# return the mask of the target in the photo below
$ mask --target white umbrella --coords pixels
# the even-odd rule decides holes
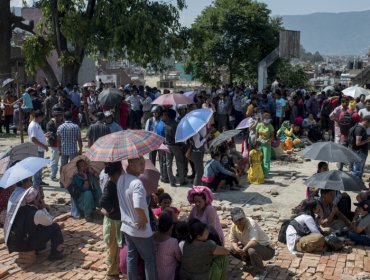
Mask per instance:
[[[194,91],[191,91],[183,93],[183,95],[190,99],[190,100],[194,101],[194,96],[195,98],[196,92]]]
[[[7,170],[1,178],[0,181],[0,187],[5,188],[5,189],[24,179],[32,176],[41,169],[49,164],[50,161],[46,159],[38,157],[29,157],[19,162]]]
[[[326,86],[323,90],[324,92],[331,91],[335,91],[335,88],[332,86]]]
[[[344,95],[349,96],[355,99],[361,97],[359,96],[364,95],[366,96],[370,94],[367,90],[363,88],[356,85],[356,86],[349,87],[345,89],[342,91]]]
[[[15,80],[11,78],[7,78],[9,79],[4,80],[2,84],[2,87],[4,87],[8,85],[9,84]]]

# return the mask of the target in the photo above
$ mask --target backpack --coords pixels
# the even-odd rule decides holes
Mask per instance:
[[[332,106],[331,101],[330,99],[326,99],[323,103],[321,111],[322,116],[327,117],[331,114],[332,110]]]
[[[349,135],[349,133],[350,129],[354,126],[354,122],[352,118],[352,114],[350,112],[346,111],[341,113],[339,119],[338,124],[340,129],[340,133],[343,135]]]
[[[278,241],[282,243],[286,244],[286,234],[287,228],[289,225],[293,226],[296,231],[298,236],[301,236],[299,237],[305,236],[311,233],[307,226],[306,225],[302,225],[299,223],[293,218],[294,219],[288,220],[284,220],[281,227],[279,231],[278,237]]]
[[[366,129],[361,126],[357,124],[355,125],[349,130],[348,139],[348,144],[350,148],[352,148],[356,147],[356,143],[355,130],[357,127],[361,127],[362,129]]]

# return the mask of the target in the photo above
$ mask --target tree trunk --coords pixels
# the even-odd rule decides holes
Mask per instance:
[[[56,76],[52,68],[46,59],[45,58],[45,62],[43,67],[42,68],[43,71],[45,75],[46,80],[48,81],[48,85],[51,87],[54,87],[58,85],[58,81]]]
[[[61,81],[62,85],[73,84],[71,85],[78,84],[78,75],[81,65],[81,63],[75,63],[73,64],[67,64],[62,67],[62,77]]]
[[[0,3],[0,81],[4,80],[11,77],[11,65],[10,61],[11,51],[11,43],[10,43],[12,36],[12,17],[10,9],[10,0],[1,0]]]

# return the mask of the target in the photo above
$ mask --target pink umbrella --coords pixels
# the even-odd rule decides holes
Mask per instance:
[[[182,104],[192,104],[193,102],[192,100],[185,96],[181,94],[175,94],[172,93],[168,94],[164,94],[155,99],[151,104],[154,104],[164,106],[170,106]]]
[[[149,159],[145,159],[145,168],[144,173],[139,176],[139,178],[142,182],[145,188],[147,195],[149,195],[157,191],[158,184],[160,177],[160,173],[158,170]],[[123,159],[122,164],[123,168],[126,172],[127,165],[128,167],[128,161]]]
[[[164,144],[161,144],[159,148],[157,149],[160,150],[161,150],[165,152],[170,153],[170,151],[168,147]]]

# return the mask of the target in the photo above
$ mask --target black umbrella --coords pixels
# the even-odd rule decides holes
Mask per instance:
[[[120,103],[120,102],[123,98],[123,96],[121,92],[117,89],[113,88],[107,88],[109,89],[105,89],[99,94],[98,99],[100,103],[101,104],[105,106],[114,106]]]
[[[229,139],[233,138],[241,132],[241,130],[229,130],[222,133],[214,139],[211,142],[209,147],[212,148],[214,148],[221,144]]]
[[[348,164],[355,162],[361,162],[361,157],[351,150],[342,145],[331,142],[318,142],[309,146],[297,154],[300,156],[308,158],[315,160],[319,160],[331,162],[338,162]]]
[[[339,170],[331,170],[329,171],[315,174],[305,181],[305,185],[309,187],[313,187],[321,189],[325,189],[343,191],[351,191],[358,192],[366,188],[362,180],[358,177]]]

